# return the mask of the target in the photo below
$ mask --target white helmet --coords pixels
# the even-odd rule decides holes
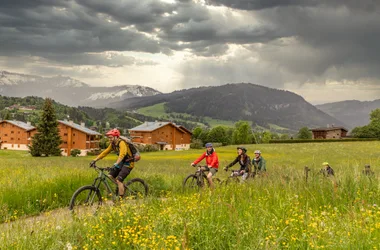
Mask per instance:
[[[254,154],[261,154],[261,151],[260,150],[256,150],[255,149]]]

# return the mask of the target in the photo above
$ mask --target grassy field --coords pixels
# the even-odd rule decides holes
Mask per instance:
[[[250,154],[256,149],[260,149],[267,162],[268,175],[246,183],[218,187],[212,192],[207,189],[200,192],[183,192],[181,186],[183,178],[195,170],[189,165],[203,151],[193,150],[178,152],[165,152],[145,153],[129,178],[140,177],[147,181],[152,192],[150,196],[141,202],[127,201],[114,206],[104,206],[97,214],[78,219],[69,215],[66,208],[73,192],[82,185],[90,184],[97,172],[87,167],[91,157],[72,158],[68,157],[31,158],[26,152],[0,150],[0,245],[0,249],[378,249],[380,245],[380,196],[379,173],[380,159],[379,154],[380,142],[346,142],[342,143],[323,143],[247,145]],[[236,154],[234,146],[217,148],[221,168],[228,164]],[[326,178],[317,173],[324,161],[328,161],[336,172],[336,178]],[[373,178],[364,176],[361,172],[365,164],[370,164],[376,174]],[[110,156],[98,164],[104,166],[110,166],[117,156]],[[305,164],[311,168],[309,180],[305,182],[303,170]],[[229,176],[225,171],[218,171],[218,178],[225,179]],[[40,214],[32,220],[24,217]]]

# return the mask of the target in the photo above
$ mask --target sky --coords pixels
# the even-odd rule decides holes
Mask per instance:
[[[140,0],[2,0],[0,6],[0,70],[44,76],[63,75],[77,79],[94,86],[110,86],[132,84],[148,86],[164,92],[187,88],[246,82],[295,92],[314,104],[354,99],[361,100],[380,99],[380,1],[372,0]]]

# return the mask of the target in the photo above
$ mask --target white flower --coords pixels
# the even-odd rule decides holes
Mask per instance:
[[[69,243],[66,244],[67,250],[72,250],[72,246],[71,243],[67,242]]]

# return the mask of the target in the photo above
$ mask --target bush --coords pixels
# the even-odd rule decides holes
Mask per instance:
[[[95,156],[99,155],[102,151],[103,150],[97,149],[93,149],[95,150],[88,151],[87,154],[89,156]]]
[[[203,142],[199,139],[193,139],[191,145],[190,143],[190,148],[195,149],[199,149],[203,148]]]
[[[71,155],[72,157],[76,157],[76,156],[80,155],[81,151],[82,150],[76,149],[72,149],[71,151]]]
[[[139,151],[140,152],[154,152],[159,151],[159,146],[157,145],[152,145],[146,144],[148,145],[138,144],[134,144],[135,146]]]
[[[315,143],[332,142],[340,142],[359,141],[374,141],[379,140],[376,138],[349,138],[345,139],[303,139],[285,140],[270,140],[269,143]]]

